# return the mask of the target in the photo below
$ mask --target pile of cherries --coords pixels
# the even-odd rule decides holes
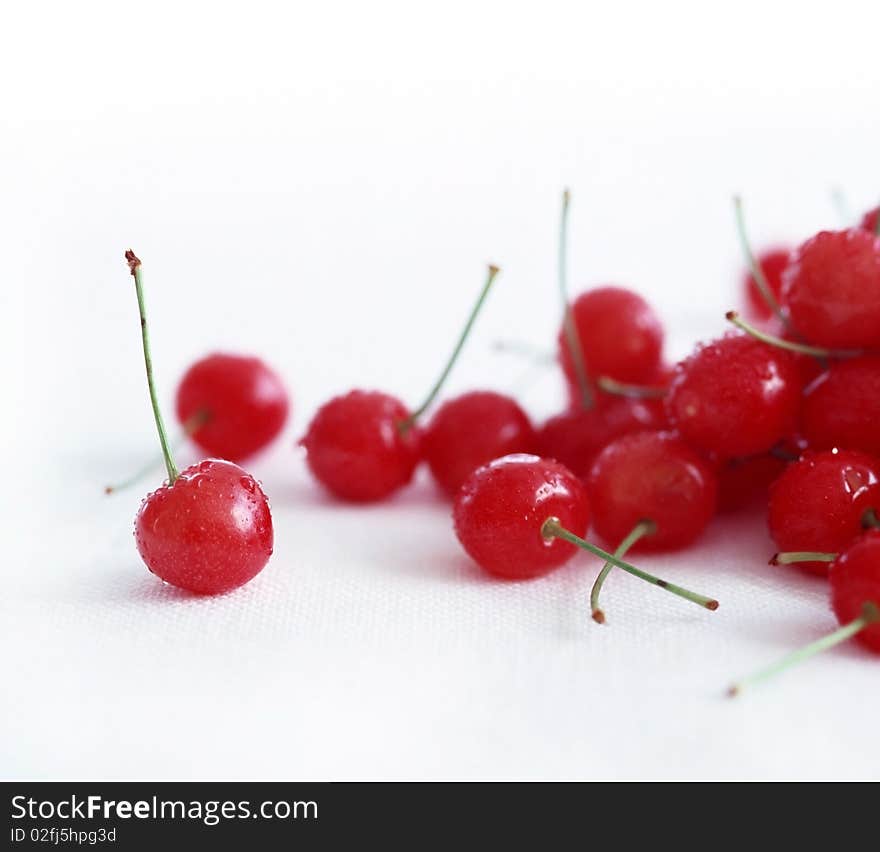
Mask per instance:
[[[664,329],[650,305],[635,292],[616,286],[597,287],[569,300],[566,285],[568,193],[564,193],[560,231],[559,283],[563,317],[556,346],[569,397],[566,409],[536,427],[513,397],[480,389],[447,400],[430,412],[500,271],[492,266],[451,356],[424,402],[413,410],[389,393],[356,389],[332,398],[317,410],[300,442],[311,474],[332,496],[353,503],[380,502],[406,486],[424,461],[439,490],[451,500],[455,534],[473,561],[492,577],[521,581],[546,575],[584,548],[605,562],[590,593],[593,619],[605,622],[598,598],[606,577],[615,567],[707,609],[716,610],[719,602],[649,574],[623,559],[630,552],[668,552],[688,547],[716,515],[764,501],[777,553],[770,562],[826,577],[841,629],[731,688],[731,692],[851,636],[880,654],[880,224],[876,208],[856,227],[818,233],[794,250],[776,247],[755,258],[746,239],[739,201],[736,216],[750,271],[744,276],[744,317],[730,311],[731,332],[698,347],[674,368],[663,361]],[[290,412],[289,396],[277,374],[256,357],[213,354],[192,365],[178,387],[176,412],[184,434],[211,457],[180,472],[176,468],[155,391],[139,259],[130,251],[125,255],[135,282],[150,395],[168,477],[163,485],[144,499],[135,521],[136,545],[149,570],[168,583],[198,594],[225,593],[249,581],[268,563],[275,539],[268,501],[257,481],[238,465],[278,438]],[[589,528],[605,548],[585,540]]]

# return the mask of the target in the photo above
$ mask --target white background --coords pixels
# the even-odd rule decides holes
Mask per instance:
[[[669,327],[671,357],[723,329],[723,311],[735,303],[739,259],[730,206],[731,193],[743,192],[755,241],[796,240],[840,221],[828,197],[831,186],[843,187],[855,211],[877,202],[880,146],[878,8],[874,3],[665,3],[32,3],[5,10],[0,33],[0,258],[4,473],[0,620],[0,775],[9,777],[216,778],[675,778],[877,777],[878,662],[856,647],[842,648],[732,703],[721,697],[725,683],[834,627],[823,584],[765,566],[771,547],[760,515],[716,523],[696,549],[643,561],[646,567],[720,598],[721,610],[709,614],[622,575],[609,580],[605,629],[588,621],[587,594],[598,564],[587,555],[539,582],[505,585],[485,579],[464,559],[443,504],[424,480],[386,505],[353,510],[326,499],[309,480],[294,445],[319,402],[350,387],[380,387],[416,404],[441,366],[491,259],[505,269],[448,391],[484,386],[517,393],[537,419],[562,402],[558,377],[489,351],[502,336],[548,346],[558,321],[554,260],[559,191],[572,187],[572,285],[623,282],[647,294]],[[107,499],[101,486],[131,470],[157,449],[142,368],[134,292],[121,255],[131,245],[143,259],[158,379],[166,403],[187,363],[215,347],[260,353],[281,370],[295,397],[294,419],[274,449],[250,465],[273,499],[277,553],[257,581],[222,599],[193,599],[161,585],[139,562],[130,529],[144,487]]]

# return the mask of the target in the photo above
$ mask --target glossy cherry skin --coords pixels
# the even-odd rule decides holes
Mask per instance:
[[[860,223],[860,227],[872,234],[877,234],[877,228],[878,216],[880,216],[880,206],[867,212],[863,217]]]
[[[607,395],[597,399],[598,405],[591,409],[576,408],[551,417],[538,430],[536,441],[536,452],[543,457],[557,460],[579,476],[585,478],[597,454],[612,440],[622,435],[649,429],[662,429],[667,422],[662,404],[658,406],[657,401]]]
[[[228,461],[212,459],[200,462],[182,471],[174,484],[164,485],[144,499],[135,520],[135,537],[138,550],[149,570],[167,583],[198,594],[218,594],[230,591],[246,583],[262,570],[273,552],[273,527],[268,501],[259,484],[240,467]]]
[[[719,493],[718,498],[718,509],[720,513],[731,513],[761,505],[762,512],[766,505],[770,486],[783,472],[788,464],[785,460],[768,453],[744,458],[728,459],[721,464],[718,470]]]
[[[850,359],[836,363],[806,390],[801,411],[801,430],[810,447],[816,449],[843,448],[857,450],[880,456],[880,355]]]
[[[608,286],[589,290],[579,295],[571,307],[578,333],[588,373],[593,378],[606,376],[622,382],[640,384],[648,383],[655,376],[660,365],[664,334],[661,323],[647,302],[635,292],[623,288]],[[558,333],[558,347],[559,359],[568,383],[576,388],[578,381],[563,324]]]
[[[792,463],[771,487],[768,512],[768,524],[771,536],[780,551],[840,552],[863,531],[862,519],[868,509],[875,508],[880,512],[880,459],[860,452],[844,450],[837,452],[806,453],[799,461]],[[825,577],[828,573],[830,564],[819,562],[796,563],[796,568]]]
[[[216,352],[196,362],[186,372],[178,388],[176,403],[177,417],[183,425],[202,414],[205,420],[191,435],[193,441],[212,455],[234,461],[240,461],[260,451],[274,440],[283,428],[289,413],[288,395],[278,375],[258,358]]]
[[[369,502],[381,500],[409,483],[420,459],[420,432],[416,426],[404,431],[400,427],[409,415],[407,408],[395,397],[376,391],[354,390],[330,400],[317,411],[300,443],[306,449],[308,466],[315,478],[338,498],[355,502]]]
[[[853,542],[834,562],[829,573],[832,607],[841,624],[845,625],[862,616],[862,605],[869,602],[880,608],[880,533],[873,531],[864,534]],[[861,630],[854,638],[870,650],[880,654],[880,623],[874,623]]]
[[[722,459],[755,455],[768,451],[778,442],[793,431],[801,399],[801,376],[796,357],[788,352],[741,334],[731,333],[699,348],[679,365],[667,398],[667,410],[671,424],[691,446]]]
[[[652,520],[657,531],[640,539],[632,549],[646,551],[674,550],[692,543],[704,530],[716,511],[718,486],[716,474],[711,465],[672,434],[661,432],[643,432],[617,438],[596,457],[587,481],[596,533],[611,547],[615,547],[642,520]]]
[[[495,460],[473,472],[463,485],[456,498],[453,511],[455,531],[464,549],[483,570],[496,577],[519,580],[543,576],[568,561],[578,550],[575,546],[557,538],[544,539],[541,527],[550,516],[558,518],[562,526],[577,535],[583,536],[589,524],[590,510],[586,492],[580,480],[562,465],[533,455],[515,454]]]
[[[490,391],[474,391],[448,400],[439,407],[425,430],[422,439],[422,453],[436,482],[448,495],[454,495],[468,476],[477,468],[494,459],[514,453],[530,453],[534,451],[535,433],[528,416],[512,398]]]
[[[782,283],[782,275],[789,262],[790,248],[776,247],[762,252],[757,259],[772,294],[779,302],[781,297]],[[747,315],[754,320],[769,320],[773,315],[773,311],[767,304],[754,278],[750,272],[746,272],[743,278],[743,288],[745,295],[745,306]]]
[[[782,302],[796,331],[814,345],[843,349],[880,348],[880,238],[859,227],[844,231],[823,231],[804,243],[795,251],[783,276]]]

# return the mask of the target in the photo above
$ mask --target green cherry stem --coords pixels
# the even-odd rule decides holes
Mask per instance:
[[[422,404],[404,420],[400,422],[398,427],[404,435],[426,411],[431,405],[440,391],[460,354],[478,315],[501,268],[494,265],[489,265],[486,280],[451,355],[439,377]]]
[[[857,350],[835,350],[787,340],[766,333],[749,324],[735,311],[728,311],[725,316],[726,320],[736,327],[753,337],[769,345],[797,353],[811,356],[821,360],[832,358],[841,359],[856,357],[864,353]]]
[[[667,389],[659,386],[638,385],[620,382],[608,376],[600,376],[597,380],[597,386],[607,393],[615,395],[633,398],[648,399],[657,399],[664,398],[667,394]]]
[[[606,578],[614,566],[611,562],[606,562],[591,588],[590,603],[593,620],[600,624],[605,624],[605,615],[599,604],[599,597]],[[615,557],[622,558],[633,545],[641,538],[656,532],[656,524],[650,520],[645,520],[638,523],[628,535],[623,539],[614,553]]]
[[[580,337],[568,295],[567,277],[568,239],[568,218],[570,202],[570,192],[566,188],[563,193],[558,246],[558,285],[563,307],[563,322],[566,344],[573,363],[579,387],[581,392],[582,404],[585,409],[591,409],[594,403],[594,399]]]
[[[124,255],[134,279],[140,318],[144,359],[152,408],[167,471],[169,484],[173,484],[180,474],[175,465],[161,413],[155,386],[149,340],[148,328],[142,282],[141,261],[129,248]]]
[[[823,562],[832,563],[837,557],[838,553],[821,552],[791,551],[789,552],[778,552],[771,557],[768,564],[773,565],[783,565],[796,564],[806,562]]]
[[[753,278],[763,299],[772,312],[779,318],[786,328],[790,328],[790,324],[779,303],[772,291],[763,270],[752,249],[746,231],[742,199],[738,196],[734,196],[734,203],[737,231],[743,252]]]
[[[182,431],[171,443],[172,453],[178,450],[211,418],[207,411],[201,410],[193,415],[184,423]],[[138,471],[127,479],[114,485],[105,486],[105,493],[109,495],[129,488],[147,476],[164,461],[161,455],[152,459]]]
[[[788,655],[776,663],[733,684],[727,691],[728,696],[733,697],[738,695],[746,688],[768,679],[790,667],[849,639],[865,628],[880,621],[880,609],[875,603],[867,602],[862,605],[862,612],[860,616],[832,633]]]
[[[718,601],[695,593],[661,579],[639,569],[615,555],[601,549],[564,528],[557,517],[550,517],[542,524],[541,533],[546,540],[555,537],[569,542],[599,557],[617,567],[636,577],[705,608],[711,610],[716,610],[719,605]]]

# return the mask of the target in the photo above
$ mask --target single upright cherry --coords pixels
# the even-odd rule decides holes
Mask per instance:
[[[880,347],[880,236],[860,227],[841,231],[822,231],[804,243],[794,252],[783,277],[782,303],[795,330],[812,344],[830,348],[867,349]]]
[[[596,456],[608,443],[619,436],[649,429],[663,429],[667,422],[664,408],[654,400],[616,395],[601,394],[597,396],[595,405],[591,408],[574,408],[549,418],[538,430],[536,441],[536,452],[543,457],[557,460],[584,479],[587,475]]]
[[[799,461],[792,463],[770,488],[768,519],[770,533],[780,552],[772,561],[776,563],[794,563],[802,570],[822,576],[828,576],[829,566],[827,561],[809,561],[809,552],[839,552],[867,528],[876,524],[880,510],[880,459],[857,451],[834,450],[822,452],[807,452]]]
[[[853,637],[873,653],[880,653],[880,531],[869,531],[855,540],[833,561],[829,574],[832,608],[841,626],[837,631],[804,647],[771,666],[738,682],[729,688],[728,695],[737,696],[747,687],[769,678],[786,669]]]
[[[801,379],[796,357],[793,353],[769,345],[746,335],[732,333],[700,347],[679,365],[666,401],[670,422],[688,444],[699,450],[714,454],[720,459],[750,456],[768,451],[793,431],[800,403]]]
[[[513,398],[491,391],[472,391],[444,402],[433,415],[422,436],[422,452],[435,480],[447,494],[454,495],[468,476],[478,467],[496,458],[515,453],[529,453],[534,450],[535,432],[527,415]]]
[[[635,576],[709,609],[717,608],[717,603],[648,574],[583,539],[589,523],[590,509],[586,491],[580,480],[562,465],[536,456],[517,454],[497,459],[478,469],[465,481],[455,501],[453,515],[456,534],[465,550],[482,569],[496,577],[519,580],[540,577],[567,562],[575,554],[574,545],[591,553]]]
[[[880,456],[880,356],[864,356],[834,363],[806,390],[800,416],[801,430],[810,447],[816,449],[847,448]]]
[[[790,249],[786,247],[774,247],[761,252],[757,258],[757,262],[760,266],[769,289],[778,303],[781,295],[782,283],[782,275],[788,264],[790,253]],[[773,310],[765,298],[752,271],[747,271],[743,277],[743,288],[745,295],[745,305],[747,314],[753,319],[761,321],[768,320],[773,317]]]
[[[135,520],[135,538],[138,549],[149,570],[168,583],[198,594],[216,594],[229,591],[247,582],[262,570],[272,553],[274,537],[269,504],[259,484],[239,466],[228,461],[209,459],[178,472],[173,460],[159,406],[154,382],[143,291],[140,260],[129,249],[125,256],[134,280],[140,316],[142,343],[151,402],[169,481],[144,499]]]
[[[316,479],[335,496],[352,502],[369,502],[383,499],[410,482],[420,458],[422,431],[417,423],[437,396],[461,350],[483,303],[499,271],[498,267],[490,266],[486,281],[451,356],[434,386],[421,406],[412,414],[398,398],[380,392],[357,390],[333,398],[318,409],[300,443],[306,450],[308,467]]]
[[[270,367],[257,357],[215,352],[194,363],[183,376],[177,391],[176,408],[178,420],[183,424],[200,422],[191,433],[192,440],[205,451],[215,456],[237,462],[246,459],[266,447],[279,435],[288,417],[289,398],[281,379]]]

